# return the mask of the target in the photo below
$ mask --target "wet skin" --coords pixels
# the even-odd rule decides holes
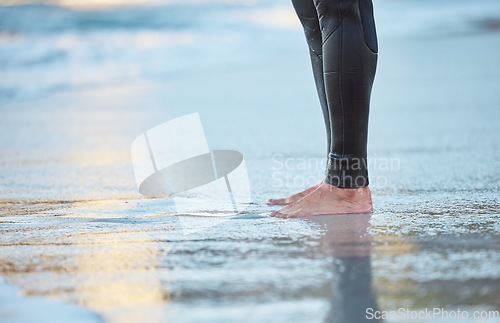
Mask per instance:
[[[370,190],[368,186],[353,189],[339,188],[321,181],[317,186],[312,187],[307,190],[284,199],[272,201],[289,201],[296,200],[277,211],[270,214],[274,217],[290,218],[332,214],[350,214],[371,212],[373,208]]]

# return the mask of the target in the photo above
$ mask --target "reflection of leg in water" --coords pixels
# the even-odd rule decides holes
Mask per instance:
[[[308,218],[308,221],[318,224],[322,227],[324,234],[319,238],[324,255],[333,258],[331,289],[332,293],[330,302],[331,306],[326,322],[354,323],[378,321],[374,319],[370,320],[366,318],[366,309],[371,307],[374,311],[378,310],[375,294],[372,287],[371,246],[372,237],[369,233],[371,214],[362,214],[358,215],[331,215]]]
[[[366,309],[370,308],[376,311],[377,307],[375,296],[372,287],[371,263],[370,256],[365,257],[357,257],[335,258],[333,269],[332,294],[330,311],[328,315],[327,322],[337,322],[341,323],[348,322],[352,323],[374,321],[378,321],[374,319],[368,320],[366,316]]]

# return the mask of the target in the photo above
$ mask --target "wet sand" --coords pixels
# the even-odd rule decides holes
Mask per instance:
[[[380,56],[370,119],[369,156],[374,205],[373,215],[333,216],[288,220],[267,217],[274,208],[265,205],[266,198],[285,196],[321,179],[325,136],[302,32],[292,25],[268,26],[259,22],[193,45],[175,45],[178,65],[188,54],[194,66],[162,77],[131,77],[101,84],[48,92],[40,97],[11,100],[0,105],[0,231],[0,322],[31,322],[34,316],[44,322],[56,322],[62,314],[67,322],[228,322],[232,321],[313,322],[364,322],[366,308],[382,311],[438,309],[467,311],[471,323],[474,311],[500,311],[500,283],[500,133],[498,129],[500,94],[500,34],[493,19],[484,15],[457,23],[450,16],[433,27],[413,29],[394,13],[434,12],[446,3],[397,5],[389,1],[375,6],[379,27]],[[254,202],[245,212],[216,223],[206,218],[176,215],[167,201],[144,199],[136,190],[129,149],[136,135],[166,120],[199,111],[211,149],[235,149],[245,155]],[[412,321],[393,316],[388,322]],[[498,315],[483,322],[500,322]],[[186,235],[186,225],[197,229]],[[454,320],[441,318],[432,322],[450,322]]]

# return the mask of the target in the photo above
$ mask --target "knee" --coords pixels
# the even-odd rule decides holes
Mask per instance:
[[[349,22],[349,28],[354,28],[353,24],[361,27],[362,32],[368,47],[374,52],[378,52],[377,39],[375,25],[373,14],[373,9],[372,0],[314,0],[314,4],[316,8],[319,19],[319,23],[324,40],[329,38],[330,35],[347,19]]]
[[[346,16],[353,14],[353,10],[352,9],[355,4],[357,5],[358,0],[314,0],[314,5],[316,9],[319,20],[320,29],[323,34],[323,38],[326,39],[331,33],[335,31],[338,26],[342,23]]]

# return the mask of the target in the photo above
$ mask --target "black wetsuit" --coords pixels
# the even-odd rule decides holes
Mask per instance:
[[[291,0],[303,26],[309,47],[315,81],[323,112],[327,131],[329,155],[325,181],[335,186],[345,188],[356,188],[368,185],[367,158],[367,139],[370,96],[376,68],[378,47],[371,0]]]

